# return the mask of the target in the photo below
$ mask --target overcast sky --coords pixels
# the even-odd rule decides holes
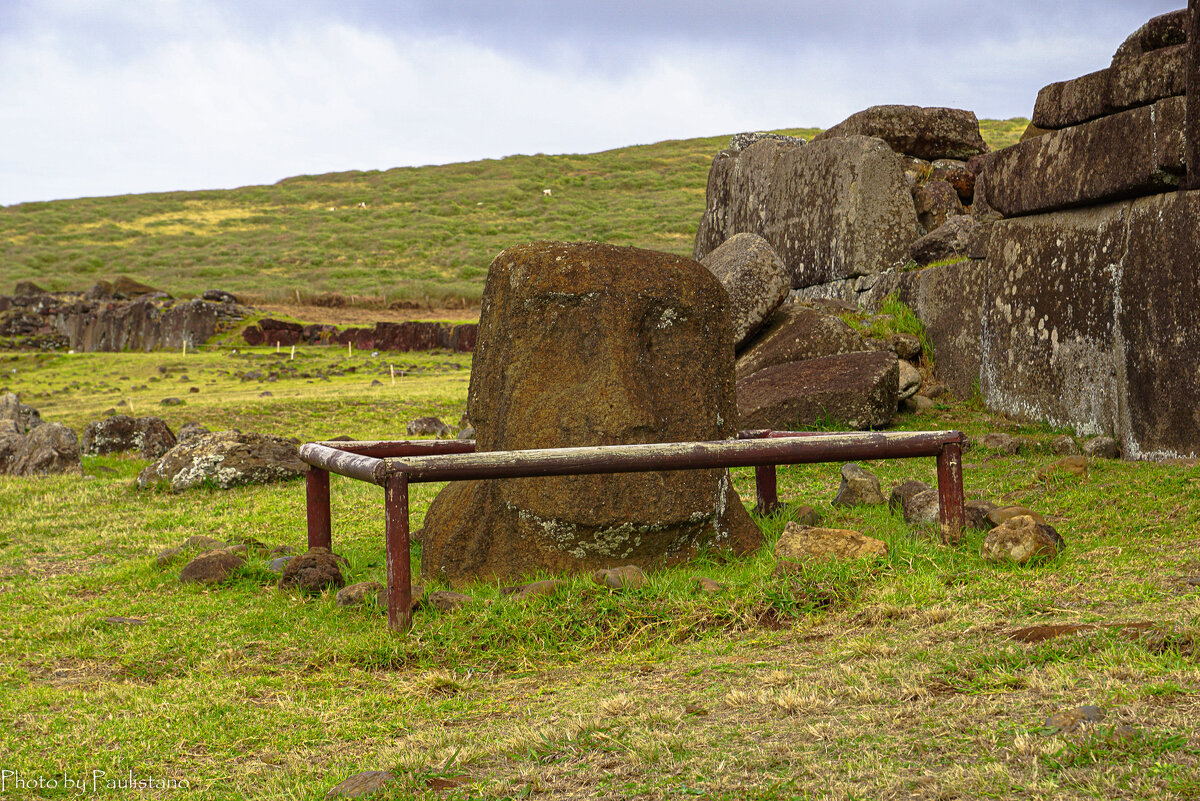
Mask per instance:
[[[1119,43],[1149,17],[1186,5],[1184,0],[938,0],[919,2],[808,0],[700,0],[610,0],[606,2],[481,0],[0,0],[0,204],[73,197],[270,183],[297,174],[454,162],[522,153],[587,152],[669,139],[788,127],[828,127],[863,107],[892,103],[961,107],[990,118],[1029,117],[1039,87],[1105,67]]]

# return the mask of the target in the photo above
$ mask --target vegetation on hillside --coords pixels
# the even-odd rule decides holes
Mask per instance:
[[[8,292],[17,280],[31,280],[50,290],[82,290],[98,280],[124,274],[183,296],[218,287],[260,302],[296,301],[327,293],[375,298],[383,301],[477,299],[491,258],[508,245],[539,239],[594,240],[689,255],[705,201],[706,177],[713,155],[729,142],[725,136],[663,142],[582,155],[533,155],[446,165],[293,177],[273,185],[224,190],[161,193],[20,204],[0,209],[0,292]],[[993,148],[1016,142],[1026,120],[980,121],[981,132]],[[782,132],[811,138],[819,129],[790,129]]]

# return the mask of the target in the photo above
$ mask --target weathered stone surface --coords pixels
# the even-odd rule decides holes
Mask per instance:
[[[644,587],[650,582],[644,571],[635,565],[626,565],[619,567],[595,571],[591,576],[592,582],[611,589],[635,589]]]
[[[911,526],[917,526],[932,525],[938,522],[940,506],[939,492],[934,487],[914,494],[907,498],[902,508],[903,517],[906,523]]]
[[[860,465],[853,463],[847,463],[841,467],[841,482],[832,505],[850,506],[869,505],[881,505],[886,502],[880,490],[878,477],[863,469]]]
[[[208,428],[195,421],[191,421],[182,425],[177,433],[176,443],[181,442],[192,437],[211,433]]]
[[[138,486],[143,489],[165,483],[176,492],[207,484],[223,489],[250,483],[266,483],[300,477],[309,469],[299,458],[298,443],[293,439],[232,430],[196,436],[179,443],[159,459],[145,468],[137,479]]]
[[[1183,98],[1174,97],[1016,144],[994,154],[987,170],[986,202],[1007,217],[1054,210],[1144,194],[1176,189],[1185,166],[1183,134],[1185,104]]]
[[[284,568],[278,584],[279,589],[299,588],[301,592],[309,594],[320,594],[324,589],[343,588],[346,583],[340,568],[347,563],[344,558],[324,548],[311,548],[306,553],[293,557]]]
[[[853,429],[886,427],[894,418],[898,400],[898,362],[891,350],[850,353],[776,365],[758,371],[737,382],[737,395],[741,427],[747,429],[805,430],[820,422],[836,421]]]
[[[987,286],[981,321],[980,384],[987,407],[1010,415],[1073,427],[1078,435],[1114,432],[1130,459],[1200,455],[1200,406],[1192,401],[1200,395],[1200,377],[1193,367],[1200,348],[1200,294],[1192,268],[1200,259],[1195,220],[1200,219],[1200,192],[1176,192],[1126,202],[996,223],[986,265]]]
[[[1052,453],[1065,456],[1072,455],[1077,455],[1081,453],[1080,447],[1072,436],[1068,435],[1060,435],[1051,440],[1048,447]]]
[[[1115,53],[1112,61],[1114,65],[1132,59],[1137,59],[1149,52],[1174,45],[1184,44],[1187,40],[1187,31],[1188,9],[1184,8],[1154,17],[1129,36],[1119,47]]]
[[[43,423],[39,413],[36,409],[21,402],[15,393],[1,393],[0,398],[0,420],[11,420],[14,424],[16,433],[24,435]]]
[[[421,598],[421,605],[444,612],[451,612],[470,604],[474,601],[473,597],[464,594],[451,591],[440,590],[428,593]]]
[[[386,606],[386,587],[378,581],[365,581],[346,586],[339,590],[335,597],[336,604],[341,607],[350,607],[379,601],[382,593],[383,606]],[[419,593],[414,592],[413,597],[419,597]]]
[[[1031,124],[1044,129],[1060,129],[1076,125],[1118,112],[1149,104],[1161,99],[1183,94],[1186,69],[1186,50],[1183,44],[1154,51],[1072,80],[1049,84],[1038,93]]]
[[[989,511],[987,515],[989,521],[994,527],[1002,524],[1006,521],[1015,517],[1026,516],[1033,518],[1037,522],[1044,523],[1046,522],[1042,516],[1036,512],[1023,506],[1007,506],[1003,507],[998,507]]]
[[[926,232],[935,231],[951,218],[966,213],[956,191],[947,181],[933,180],[918,188],[914,194],[914,205],[920,224]]]
[[[501,587],[500,594],[515,600],[524,600],[536,597],[548,597],[554,595],[569,586],[569,581],[549,579],[508,587]]]
[[[1036,558],[1051,558],[1059,554],[1064,546],[1064,541],[1054,528],[1029,516],[1016,516],[1008,519],[991,530],[985,538],[981,548],[981,554],[985,560],[994,562],[1010,560],[1022,565]]]
[[[716,278],[698,262],[662,253],[590,243],[541,243],[507,249],[493,261],[484,291],[479,338],[469,390],[468,413],[480,452],[530,448],[727,439],[738,430],[727,297]],[[581,571],[633,563],[646,567],[683,562],[708,545],[744,553],[761,545],[761,534],[745,511],[724,470],[612,474],[451,483],[432,503],[422,531],[422,576],[457,584],[483,577],[514,578],[536,571]]]
[[[917,480],[909,480],[893,487],[888,503],[889,509],[892,513],[901,512],[914,496],[934,488],[925,482]]]
[[[1088,462],[1086,457],[1082,455],[1073,455],[1062,458],[1046,465],[1038,471],[1040,476],[1044,477],[1055,476],[1067,476],[1086,477],[1088,470]]]
[[[777,560],[797,560],[813,558],[828,558],[855,559],[887,556],[888,550],[886,543],[851,530],[807,527],[803,527],[790,521],[785,527],[776,545],[774,553]]]
[[[928,412],[934,408],[936,404],[934,400],[924,395],[917,394],[901,401],[899,407],[900,411],[911,414],[922,414]]]
[[[225,550],[212,550],[199,555],[186,564],[180,574],[180,581],[184,583],[198,583],[208,585],[214,585],[223,583],[228,580],[236,569],[245,563],[245,558],[241,555]]]
[[[965,522],[968,527],[985,530],[992,528],[993,524],[990,519],[990,514],[997,508],[995,503],[981,499],[967,499],[964,504]]]
[[[917,274],[909,292],[900,298],[910,305],[924,324],[932,347],[938,380],[945,384],[952,394],[960,398],[970,397],[980,382],[982,310],[989,277],[986,262],[970,260],[923,270]]]
[[[802,138],[775,133],[761,132],[746,132],[733,135],[730,140],[729,149],[735,151],[740,151],[761,140],[766,139],[794,146],[806,145],[806,140]]]
[[[908,246],[917,236],[917,222],[899,156],[878,139],[854,136],[809,144],[799,148],[762,140],[737,154],[726,150],[715,157],[708,180],[706,209],[697,233],[694,256],[701,259],[738,232],[758,233],[772,245],[789,272],[792,287],[803,287],[837,279],[880,272],[904,260]]]
[[[89,423],[82,436],[80,447],[82,453],[89,455],[101,455],[120,452],[135,451],[143,459],[156,459],[162,456],[176,444],[175,436],[162,418],[152,417],[133,418],[126,415],[115,415],[102,420]]]
[[[973,216],[962,214],[957,214],[946,219],[943,223],[912,243],[909,253],[912,260],[920,265],[927,265],[933,262],[958,257],[972,258],[981,248],[978,239],[986,233],[986,226]]]
[[[28,476],[63,473],[80,473],[82,469],[77,436],[73,430],[59,423],[42,423],[18,441],[9,440],[10,446],[12,450],[7,459],[8,464],[7,473],[16,476]]]
[[[753,233],[740,233],[734,235],[700,260],[718,279],[730,297],[730,309],[735,350],[740,348],[787,297],[790,289],[790,277],[778,255],[765,239]]]
[[[406,427],[406,434],[411,435],[431,435],[439,438],[448,437],[454,435],[454,429],[437,417],[420,417],[409,422]]]
[[[901,358],[898,362],[898,400],[903,400],[916,394],[920,388],[922,381],[921,374],[913,364]]]
[[[866,351],[867,347],[861,335],[839,317],[800,304],[788,303],[780,307],[769,319],[765,328],[736,359],[736,376],[739,381],[767,367],[833,355]]]
[[[974,155],[987,152],[988,148],[980,135],[977,118],[973,112],[959,109],[902,105],[884,105],[872,107],[852,115],[844,121],[824,131],[812,139],[812,144],[838,137],[861,135],[883,139],[894,151],[930,161],[943,158],[964,160]]]
[[[956,192],[962,204],[969,205],[973,200],[976,175],[961,162],[943,160],[936,163],[943,166],[935,166],[930,175],[930,180],[941,180],[950,184]]]
[[[0,419],[0,475],[7,473],[10,463],[18,448],[24,439],[24,435],[18,432],[17,425],[13,420]]]
[[[1119,459],[1121,456],[1120,444],[1113,438],[1105,436],[1097,436],[1085,442],[1082,449],[1082,453],[1086,456],[1093,459]]]
[[[1010,455],[1016,454],[1021,448],[1023,444],[1023,440],[1012,435],[1002,432],[990,432],[981,436],[978,442],[980,446]]]

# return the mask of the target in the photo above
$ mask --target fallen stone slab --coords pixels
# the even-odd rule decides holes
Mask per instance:
[[[911,105],[879,105],[856,113],[813,138],[812,143],[845,136],[862,135],[882,139],[896,152],[931,161],[938,159],[955,159],[964,160],[989,150],[980,133],[976,114],[966,110],[940,107],[923,107]]]
[[[858,430],[883,427],[891,423],[895,416],[898,400],[898,361],[894,352],[887,350],[843,354],[772,366],[759,371],[737,382],[737,396],[741,427],[747,429],[806,430],[818,424],[834,423]]]
[[[733,338],[735,350],[739,349],[763,324],[775,309],[779,307],[789,295],[790,278],[781,260],[769,243],[758,234],[740,233],[730,238],[700,260],[718,279],[730,297],[730,315],[733,326]]]
[[[1062,129],[1184,93],[1184,77],[1186,73],[1186,46],[1179,45],[1154,51],[1078,78],[1048,85],[1039,92],[1033,113],[1032,124],[1042,129]]]
[[[774,312],[761,332],[738,357],[735,367],[736,375],[739,380],[771,366],[845,353],[862,352],[868,349],[862,336],[839,317],[801,304],[787,303]]]
[[[1021,142],[992,155],[986,173],[986,202],[1006,217],[1043,212],[1177,189],[1185,169],[1184,137],[1185,101],[1178,96]]]

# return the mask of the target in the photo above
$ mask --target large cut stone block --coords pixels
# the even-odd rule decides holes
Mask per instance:
[[[754,234],[742,233],[734,236],[703,258],[702,262],[718,279],[729,295],[734,346],[737,350],[760,328],[771,313],[787,298],[790,287],[790,280],[781,260],[767,241]]]
[[[1183,140],[1185,105],[1183,97],[1172,97],[1153,104],[1024,141],[996,153],[988,160],[986,202],[1004,216],[1013,216],[1061,209],[1174,189],[1178,186],[1185,164]]]
[[[731,439],[737,434],[737,417],[728,297],[715,277],[697,261],[664,253],[593,243],[540,242],[506,249],[492,262],[485,287],[467,406],[479,451]],[[431,503],[421,534],[421,576],[457,584],[484,579],[514,580],[534,572],[582,571],[631,564],[647,567],[683,562],[708,546],[742,553],[761,546],[761,534],[744,509],[726,470],[691,470],[452,482]]]
[[[742,429],[804,430],[814,425],[834,423],[856,429],[885,427],[893,421],[897,405],[899,373],[897,356],[892,351],[870,351],[830,356],[768,367],[737,382],[737,397]]]
[[[767,326],[736,360],[736,377],[740,380],[771,366],[844,353],[860,352],[868,349],[862,336],[839,317],[795,303],[789,303],[779,308],[768,321]]]
[[[908,247],[918,236],[916,215],[899,156],[880,140],[861,136],[848,136],[797,146],[770,140],[759,141],[739,153],[725,150],[715,158],[709,174],[706,211],[698,229],[694,254],[699,260],[737,233],[749,232],[760,235],[772,245],[789,272],[792,287],[799,288],[838,279],[881,272],[905,259]]]
[[[987,152],[988,148],[979,131],[976,115],[970,111],[960,109],[906,105],[880,105],[858,112],[814,137],[813,142],[844,136],[863,135],[881,139],[897,152],[931,161],[939,159],[954,159],[965,160],[975,155]]]
[[[981,311],[988,281],[987,267],[982,260],[967,260],[952,264],[921,270],[909,290],[908,302],[924,325],[933,350],[937,378],[958,398],[967,398],[977,389],[980,372],[980,351]]]
[[[1125,110],[1149,104],[1161,99],[1183,94],[1186,65],[1186,48],[1182,44],[1149,52],[1137,58],[1125,60],[1110,67],[1071,80],[1053,83],[1043,88],[1038,94],[1031,123],[1040,128],[1061,129]]]

